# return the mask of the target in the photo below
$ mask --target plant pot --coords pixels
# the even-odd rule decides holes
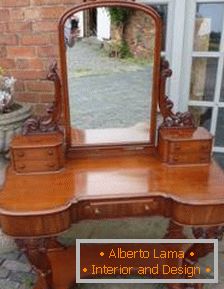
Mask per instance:
[[[11,112],[5,113],[0,114],[0,153],[4,155],[6,157],[8,157],[9,150],[9,146],[12,139],[15,135],[20,134],[22,130],[22,126],[25,120],[30,117],[31,113],[31,106],[27,104],[23,103],[14,103],[12,108],[13,108]]]

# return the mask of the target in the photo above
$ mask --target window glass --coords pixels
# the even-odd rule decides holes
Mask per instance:
[[[203,101],[214,101],[215,90],[218,62],[218,58],[214,58],[194,57],[193,60],[192,66],[191,83],[190,96],[190,100]]]
[[[210,130],[211,126],[212,108],[208,107],[192,106],[191,107],[190,105],[189,110],[192,114],[194,118],[195,122],[197,126],[202,126]]]
[[[224,147],[224,108],[219,108],[218,114],[217,125],[215,139],[215,145],[218,146]]]
[[[224,7],[224,3],[201,3],[197,4],[195,24],[194,43],[194,51],[219,51],[220,47],[220,43],[223,23]]]

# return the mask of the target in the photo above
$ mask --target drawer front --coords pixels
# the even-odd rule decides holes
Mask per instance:
[[[15,160],[21,161],[26,160],[41,160],[39,159],[47,160],[56,159],[59,152],[60,147],[57,148],[53,147],[55,148],[51,148],[37,149],[38,148],[32,149],[13,149],[13,156]]]
[[[92,218],[96,219],[101,218],[113,218],[137,216],[141,216],[154,215],[160,212],[163,206],[159,206],[159,200],[155,198],[150,199],[135,200],[125,201],[113,201],[109,200],[108,202],[91,202],[83,206],[79,214],[81,218]]]
[[[210,153],[198,152],[200,153],[183,153],[179,154],[175,153],[176,154],[170,154],[168,162],[171,164],[184,164],[205,163],[209,163],[211,158]]]
[[[53,171],[58,170],[62,168],[62,163],[61,165],[58,161],[52,160],[46,160],[44,161],[40,160],[36,161],[27,161],[23,160],[25,161],[18,161],[14,162],[14,167],[16,171],[20,173],[39,172]]]
[[[192,153],[197,152],[206,153],[210,152],[212,147],[212,143],[211,140],[207,140],[209,141],[193,141],[171,142],[169,146],[169,149],[170,153]]]

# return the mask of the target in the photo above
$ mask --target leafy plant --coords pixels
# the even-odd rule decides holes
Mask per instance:
[[[4,113],[8,112],[12,110],[14,106],[13,97],[14,89],[14,85],[16,81],[16,79],[12,77],[4,76],[4,71],[2,67],[0,67],[0,113]]]
[[[120,58],[129,58],[133,57],[132,53],[131,53],[127,42],[123,40],[121,43],[120,48],[119,54],[120,52]]]
[[[125,24],[128,20],[132,12],[133,11],[129,8],[117,7],[110,7],[108,9],[110,16],[112,24],[116,25],[117,26],[122,25],[120,24]]]

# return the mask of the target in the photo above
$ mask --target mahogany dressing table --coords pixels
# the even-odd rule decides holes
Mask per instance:
[[[120,218],[159,215],[171,219],[165,238],[184,238],[183,225],[192,226],[195,238],[219,238],[223,235],[224,212],[224,173],[216,163],[211,159],[212,137],[206,129],[196,126],[190,113],[173,113],[173,104],[165,94],[166,80],[172,73],[166,60],[160,58],[162,22],[160,17],[153,8],[130,1],[106,1],[96,0],[73,7],[62,16],[59,23],[59,32],[61,60],[62,82],[59,77],[56,63],[51,65],[48,77],[55,85],[55,101],[47,116],[30,118],[24,125],[23,135],[15,137],[11,144],[11,165],[8,169],[5,183],[0,195],[0,221],[3,232],[14,238],[20,248],[24,250],[30,262],[37,271],[39,278],[35,289],[66,289],[75,284],[75,248],[62,246],[56,239],[59,234],[68,229],[72,223],[88,219]],[[136,142],[133,129],[133,138],[131,142],[85,144],[89,131],[72,127],[69,108],[69,93],[64,40],[64,24],[70,16],[83,10],[96,9],[96,7],[119,7],[138,10],[153,19],[155,27],[155,37],[151,108],[149,132],[150,141]],[[210,252],[209,245],[206,251],[197,248],[198,253],[194,261]],[[158,106],[163,119],[159,127],[155,126]],[[183,289],[187,287],[183,284],[167,284],[170,289]],[[192,288],[204,288],[199,284],[191,284]],[[112,129],[109,134],[114,135]]]

